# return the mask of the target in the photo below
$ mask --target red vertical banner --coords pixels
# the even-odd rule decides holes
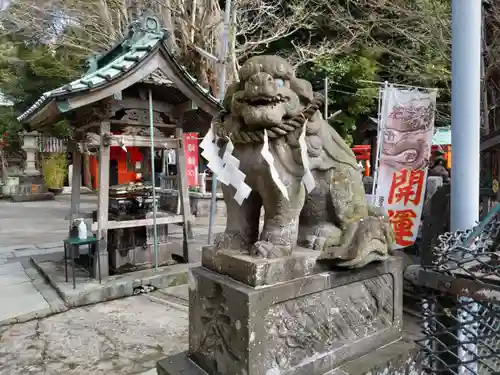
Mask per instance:
[[[193,132],[189,133],[184,133],[184,146],[186,162],[186,169],[188,184],[189,187],[193,187],[198,186],[198,133]]]

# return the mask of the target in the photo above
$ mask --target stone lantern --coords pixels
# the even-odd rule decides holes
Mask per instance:
[[[37,137],[38,133],[35,131],[27,133],[23,133],[23,144],[22,148],[26,153],[26,161],[24,170],[23,175],[30,177],[36,177],[41,175],[41,173],[36,167],[36,153],[38,149],[37,141]]]

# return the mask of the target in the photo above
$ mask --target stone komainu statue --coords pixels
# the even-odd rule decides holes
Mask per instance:
[[[246,251],[255,256],[272,258],[290,255],[296,245],[320,251],[319,259],[331,259],[346,267],[361,267],[375,260],[382,260],[389,254],[394,238],[388,219],[369,206],[366,198],[361,174],[353,152],[339,135],[323,118],[318,108],[323,104],[322,98],[315,97],[310,82],[296,77],[293,67],[285,60],[276,56],[257,56],[249,59],[240,69],[240,82],[232,83],[223,102],[226,111],[219,114],[214,120],[220,147],[230,139],[234,145],[233,155],[240,161],[239,168],[246,176],[245,182],[253,190],[241,206],[234,200],[235,190],[232,186],[222,186],[224,198],[227,205],[227,224],[225,232],[217,236],[215,246],[219,248]],[[261,155],[265,128],[269,138],[269,149],[274,158],[274,163],[280,177],[288,192],[288,200],[280,191],[272,178],[269,165]],[[305,171],[302,161],[299,138],[306,123],[306,138],[309,166],[315,181],[315,188],[307,193],[302,179]],[[265,212],[263,231],[259,235],[259,219],[262,206]]]

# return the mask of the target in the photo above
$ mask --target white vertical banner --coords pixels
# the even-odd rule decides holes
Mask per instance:
[[[379,163],[376,180],[375,200],[376,204],[382,206],[388,215],[395,234],[396,241],[395,248],[403,248],[411,245],[415,242],[420,224],[424,200],[428,166],[430,158],[434,125],[436,98],[436,90],[403,89],[388,85],[383,90],[378,138],[379,151]]]

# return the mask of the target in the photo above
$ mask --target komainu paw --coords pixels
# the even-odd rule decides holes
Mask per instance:
[[[270,242],[264,241],[257,241],[253,246],[250,251],[250,255],[263,258],[278,258],[291,255],[291,250],[285,246],[275,245]]]

